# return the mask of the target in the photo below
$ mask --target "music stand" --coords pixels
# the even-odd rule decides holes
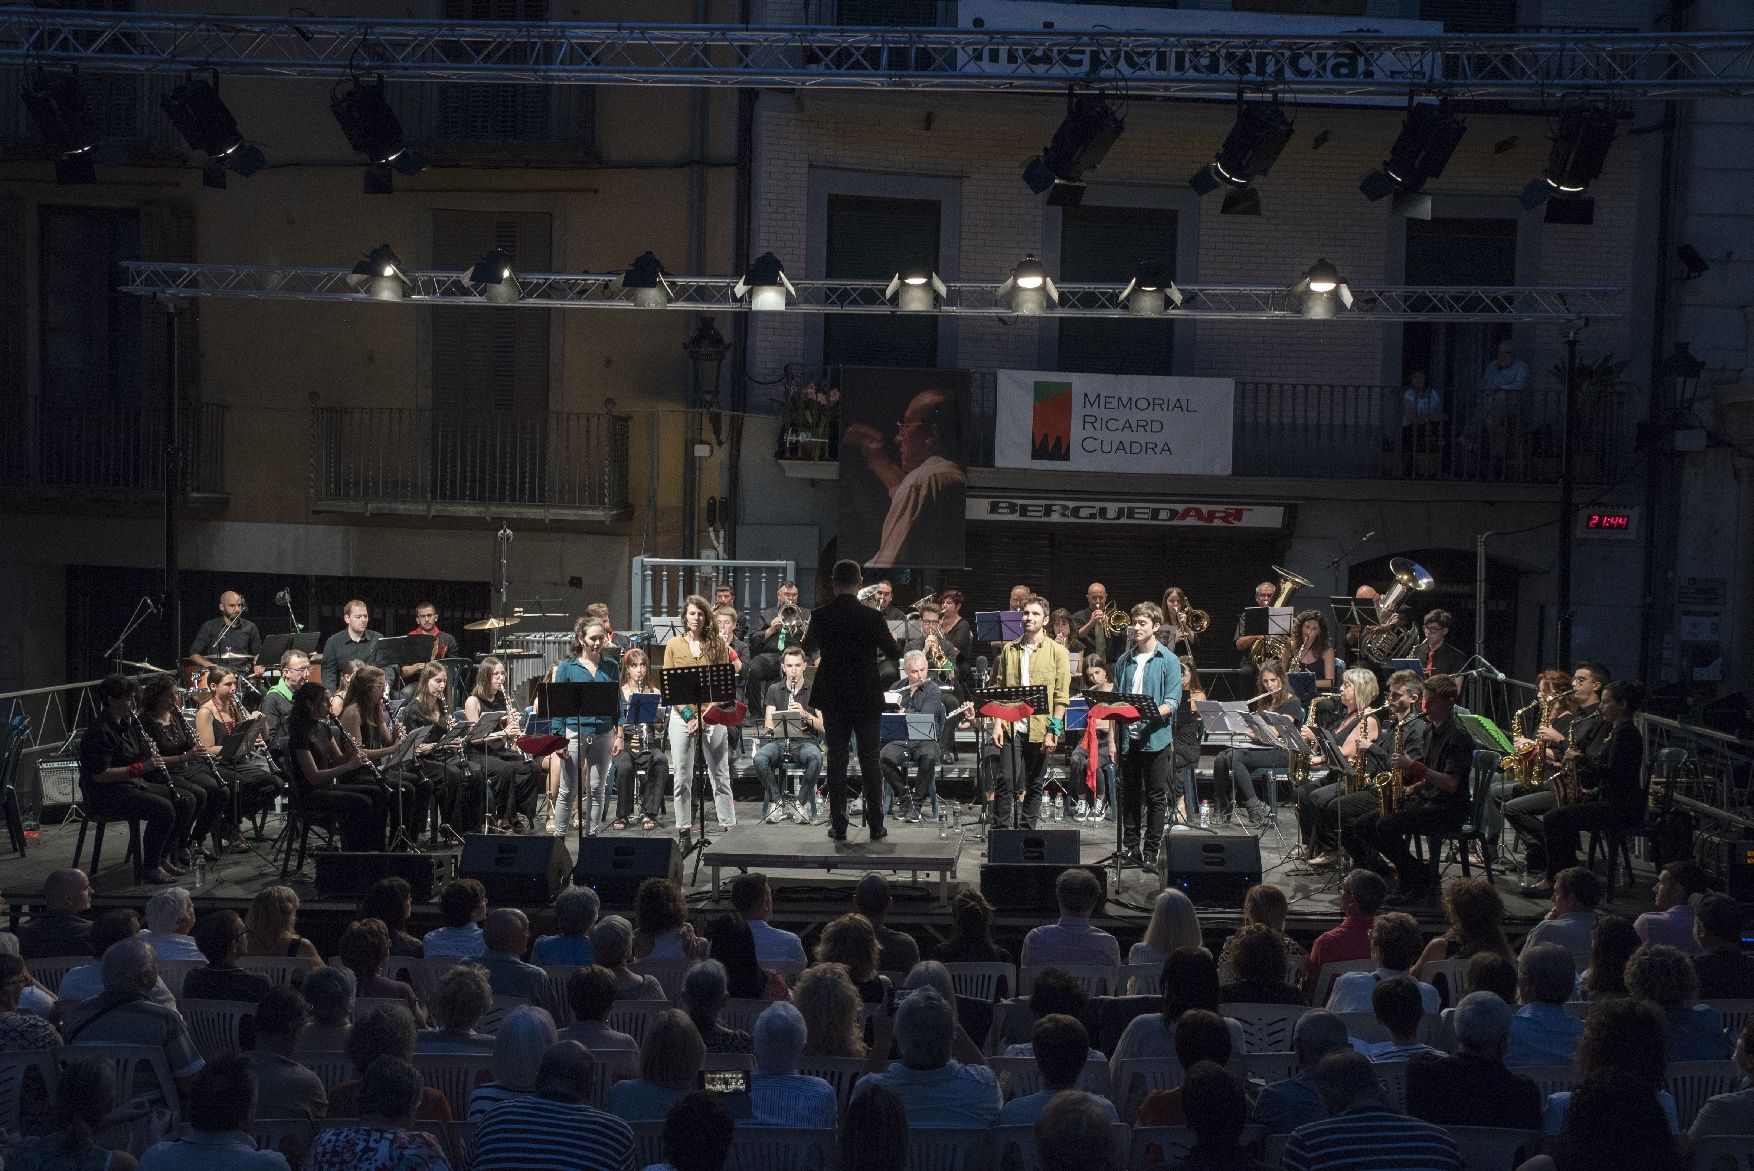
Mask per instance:
[[[659,683],[665,705],[673,708],[693,707],[697,721],[691,776],[691,790],[695,811],[694,838],[682,851],[683,860],[691,853],[695,856],[693,881],[698,879],[701,857],[709,843],[705,829],[705,805],[712,795],[706,772],[704,742],[707,732],[703,709],[710,704],[734,701],[736,696],[736,675],[730,663],[682,667],[667,667],[660,672]]]
[[[614,681],[574,681],[570,682],[540,681],[536,689],[536,715],[548,718],[551,731],[554,720],[607,719],[613,722],[619,718],[620,688]],[[583,857],[583,838],[596,832],[590,821],[590,789],[588,771],[584,761],[576,758],[573,763],[576,776],[575,799],[576,857]],[[594,737],[603,733],[579,734],[580,756]],[[568,728],[563,721],[562,732]]]
[[[929,713],[884,712],[880,714],[879,738],[882,743],[935,741],[937,737],[937,718]]]
[[[773,717],[773,722],[770,735],[777,739],[785,741],[812,739],[814,733],[804,716],[798,713],[776,711]]]
[[[975,615],[975,641],[994,642],[1004,642],[1014,640],[1022,636],[1021,612],[1016,610],[984,612],[977,611]]]
[[[1100,717],[1101,721],[1114,721],[1116,725],[1111,734],[1119,738],[1127,725],[1156,717],[1157,705],[1149,696],[1108,691],[1086,690],[1080,694],[1088,705],[1084,718],[1085,727],[1089,726],[1091,709],[1131,705],[1138,714],[1134,720],[1108,713]],[[1115,815],[1116,837],[1114,852],[1095,861],[1095,865],[1105,866],[1112,862],[1114,866],[1114,881],[1117,895],[1121,887],[1123,869],[1128,866],[1142,868],[1143,860],[1129,860],[1124,846],[1125,814],[1118,790],[1121,783],[1120,773],[1117,767],[1110,798]],[[1099,750],[1100,738],[1092,746],[1093,753]]]
[[[254,662],[266,670],[279,671],[281,660],[287,651],[296,650],[309,656],[316,652],[319,640],[318,632],[275,634],[265,636]]]

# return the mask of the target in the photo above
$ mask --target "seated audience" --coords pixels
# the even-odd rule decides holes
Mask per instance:
[[[389,876],[376,881],[365,895],[360,908],[360,918],[376,918],[384,923],[390,936],[392,957],[421,959],[425,954],[422,941],[405,930],[412,915],[412,889],[406,880],[397,876]]]
[[[159,979],[153,950],[140,934],[112,944],[102,959],[104,993],[76,1005],[64,1020],[61,1031],[65,1043],[148,1045],[160,1049],[179,1090],[186,1094],[193,1076],[201,1070],[203,1061],[180,1015],[149,998]],[[142,1065],[134,1086],[120,1088],[129,1098],[158,1091],[151,1070]]]
[[[290,988],[275,988],[259,1003],[255,1019],[255,1047],[248,1055],[249,1066],[257,1081],[257,1117],[267,1119],[321,1119],[327,1114],[327,1094],[319,1077],[295,1059],[308,1016],[308,1006],[300,992]]]
[[[1354,971],[1342,973],[1334,981],[1326,1007],[1337,1013],[1370,1011],[1372,994],[1377,983],[1396,975],[1408,975],[1421,953],[1424,941],[1416,921],[1407,913],[1391,912],[1375,919],[1370,930],[1371,954],[1378,967],[1373,971]],[[1434,1015],[1440,1011],[1441,1000],[1435,986],[1416,980],[1426,1013]]]
[[[755,945],[757,961],[761,964],[784,963],[807,964],[808,958],[798,934],[772,926],[773,904],[772,889],[764,874],[752,872],[738,875],[730,882],[730,894],[732,905],[740,919],[749,926]]]
[[[605,1100],[609,1112],[630,1123],[661,1121],[678,1101],[692,1089],[703,1062],[706,1049],[697,1030],[687,1014],[677,1009],[670,1009],[650,1020],[641,1044],[638,1078],[619,1081],[610,1086]]]
[[[30,980],[23,960],[14,954],[0,953],[0,1053],[47,1052],[58,1049],[62,1043],[61,1035],[48,1021],[34,1014],[18,1011],[19,997]],[[23,1076],[13,1105],[24,1133],[39,1133],[44,1129],[49,1111],[48,1087],[38,1069],[28,1069]]]
[[[601,919],[591,932],[591,939],[598,963],[610,971],[615,980],[615,998],[619,1000],[668,1000],[664,990],[655,976],[634,971],[629,965],[632,958],[633,930],[627,920],[616,914]]]
[[[1454,1139],[1442,1128],[1402,1115],[1385,1104],[1382,1090],[1370,1061],[1357,1052],[1338,1052],[1323,1058],[1314,1075],[1328,1118],[1302,1125],[1292,1132],[1284,1151],[1282,1165],[1285,1171],[1329,1171],[1370,1167],[1393,1168],[1397,1171],[1461,1171],[1463,1166]]]
[[[1546,916],[1529,931],[1522,943],[1523,951],[1538,943],[1555,943],[1565,948],[1572,956],[1576,970],[1582,972],[1590,966],[1591,947],[1598,909],[1603,896],[1603,883],[1593,872],[1584,867],[1569,867],[1555,876],[1552,904]]]
[[[1452,879],[1443,890],[1443,902],[1448,925],[1446,931],[1427,944],[1410,972],[1415,979],[1426,980],[1425,965],[1448,959],[1470,959],[1477,954],[1490,951],[1512,961],[1514,954],[1503,931],[1504,906],[1502,899],[1489,880],[1481,876]],[[1463,995],[1459,988],[1439,988],[1443,1004],[1454,1005]]]
[[[816,963],[834,963],[843,965],[865,1003],[879,1004],[885,1003],[892,989],[892,982],[878,971],[879,949],[874,928],[861,914],[848,913],[827,924],[817,942]]]
[[[723,1026],[717,1019],[728,998],[728,981],[724,965],[716,959],[700,960],[690,967],[683,981],[681,1006],[688,1014],[709,1053],[750,1053],[754,1050],[750,1033]]]
[[[309,974],[302,986],[302,993],[310,1010],[311,1018],[301,1039],[300,1049],[312,1052],[345,1052],[351,1031],[356,983],[350,971],[344,966],[324,966]]]
[[[1636,1079],[1609,1073],[1580,1082],[1573,1096],[1574,1102],[1557,1137],[1549,1141],[1549,1152],[1525,1161],[1517,1171],[1680,1171],[1685,1165],[1675,1138],[1665,1123],[1664,1113],[1645,1086]]]
[[[666,878],[647,878],[636,891],[633,955],[635,959],[671,960],[702,959],[708,955],[708,946],[705,940],[698,937],[688,920],[686,904],[680,886]]]
[[[1722,1135],[1737,1135],[1754,1137],[1754,1088],[1740,1088],[1708,1099],[1701,1107],[1688,1132],[1688,1143],[1695,1144],[1707,1137]],[[1754,1018],[1741,1029],[1734,1053],[1734,1060],[1746,1086],[1754,1087]]]
[[[692,1091],[681,1098],[669,1111],[663,1120],[662,1145],[667,1162],[659,1166],[665,1171],[721,1171],[727,1161],[734,1136],[734,1121],[717,1094],[704,1091]]]
[[[1665,1027],[1660,1011],[1644,1000],[1621,998],[1592,1007],[1574,1062],[1578,1083],[1611,1075],[1627,1078],[1643,1088],[1661,1107],[1671,1134],[1679,1129],[1675,1101],[1665,1088],[1667,1062]],[[1550,1135],[1559,1133],[1571,1104],[1572,1093],[1564,1091],[1549,1095],[1543,1110],[1543,1132]]]
[[[17,1137],[5,1149],[5,1166],[13,1171],[134,1171],[137,1161],[125,1151],[111,1150],[95,1142],[95,1135],[114,1122],[124,1121],[124,1111],[116,1111],[118,1096],[116,1079],[110,1062],[96,1059],[77,1059],[77,1054],[68,1054],[71,1059],[60,1073],[49,1129],[44,1133]]]
[[[374,1060],[356,1086],[357,1125],[321,1130],[314,1139],[304,1171],[449,1171],[450,1165],[433,1135],[412,1129],[418,1104],[424,1118],[428,1097],[437,1091],[423,1085],[421,1074],[406,1058],[386,1056]],[[400,1009],[383,1009],[378,1015]]]
[[[905,1108],[895,1092],[883,1085],[867,1085],[849,1102],[839,1130],[838,1171],[905,1171],[908,1167],[908,1123]]]
[[[1517,964],[1495,953],[1481,952],[1470,959],[1462,988],[1463,996],[1480,991],[1489,992],[1497,996],[1508,1006],[1516,1004],[1519,977]],[[1430,1039],[1433,1046],[1446,1052],[1454,1052],[1454,1040],[1453,1019],[1456,1008],[1450,1007],[1441,1012]]]
[[[247,931],[242,920],[234,911],[212,911],[199,920],[194,929],[194,937],[207,961],[207,966],[192,970],[186,975],[182,990],[182,999],[206,999],[258,1003],[275,986],[261,975],[243,970],[236,961],[245,953]]]
[[[793,991],[792,1002],[804,1017],[808,1029],[804,1052],[806,1056],[835,1057],[866,1057],[869,1049],[862,1037],[859,1012],[862,1002],[845,966],[837,963],[820,963],[806,969],[800,976]]]
[[[486,972],[475,963],[461,963],[445,972],[432,999],[433,1028],[422,1031],[417,1038],[416,1053],[489,1053],[494,1047],[494,1036],[476,1031],[476,1026],[492,1007],[493,992]]]
[[[189,961],[197,964],[207,962],[191,934],[196,918],[192,897],[187,889],[173,886],[158,891],[149,898],[145,910],[146,929],[141,934],[141,938],[152,947],[158,962]]]
[[[541,968],[523,961],[522,957],[529,946],[529,921],[524,912],[515,908],[497,908],[487,915],[482,925],[482,937],[487,950],[473,961],[486,971],[494,995],[519,998],[554,1015],[558,1010],[547,975]]]
[[[1570,953],[1557,943],[1524,947],[1519,963],[1518,1007],[1511,1022],[1505,1061],[1508,1066],[1551,1066],[1571,1063],[1584,1030],[1584,1021],[1566,1011],[1564,1005],[1571,998],[1575,976]]]
[[[1341,881],[1339,908],[1343,919],[1340,924],[1319,936],[1311,946],[1305,972],[1305,985],[1313,994],[1325,964],[1369,959],[1373,957],[1372,934],[1375,916],[1387,896],[1387,884],[1380,874],[1359,867],[1349,872]]]
[[[345,1052],[353,1068],[354,1078],[335,1086],[330,1095],[329,1115],[333,1117],[353,1117],[365,1113],[367,1108],[361,1093],[365,1072],[381,1059],[393,1059],[398,1062],[411,1062],[416,1046],[415,1024],[409,1013],[398,1003],[367,1010],[354,1024],[348,1037]],[[446,1096],[436,1088],[426,1086],[419,1100],[417,1117],[423,1121],[448,1123],[454,1118]]]
[[[1232,982],[1220,986],[1221,1003],[1244,1003],[1297,1005],[1304,1003],[1302,993],[1285,979],[1291,959],[1286,951],[1286,938],[1270,926],[1258,923],[1243,926],[1227,943],[1225,957],[1232,974]]]
[[[88,927],[87,939],[93,961],[70,969],[63,977],[56,991],[57,1004],[63,1016],[77,1003],[100,995],[103,990],[101,958],[111,944],[138,934],[140,929],[137,913],[130,909],[111,909],[100,913]],[[160,978],[150,995],[151,1000],[174,1011],[176,1005],[175,997]]]
[[[954,980],[947,968],[939,961],[921,961],[907,974],[902,987],[896,994],[899,1000],[919,989],[931,987],[950,1008],[955,1021],[952,1055],[959,1062],[984,1065],[985,1060],[981,1047],[975,1043],[961,1023],[961,1010],[955,990]],[[883,1034],[886,1018],[879,1020],[877,1029],[879,1045],[887,1049],[887,1041]]]
[[[1465,996],[1454,1011],[1455,1056],[1436,1053],[1412,1057],[1406,1072],[1406,1107],[1409,1114],[1440,1126],[1480,1126],[1540,1130],[1542,1098],[1534,1080],[1507,1069],[1504,1059],[1512,1021],[1510,1007],[1494,993],[1476,991]]]
[[[1731,1046],[1725,1034],[1722,1020],[1716,1009],[1698,1002],[1698,979],[1691,961],[1675,948],[1661,944],[1646,944],[1633,953],[1624,972],[1631,996],[1653,1003],[1664,1015],[1668,1039],[1668,1058],[1673,1061],[1718,1061],[1730,1058]]]
[[[882,874],[870,871],[855,885],[853,900],[854,909],[871,923],[879,945],[879,970],[898,974],[910,972],[921,960],[919,945],[910,935],[885,926],[886,917],[894,904],[888,882]]]
[[[488,950],[480,926],[487,914],[487,900],[484,886],[476,879],[460,878],[447,883],[440,895],[439,908],[442,926],[427,932],[422,941],[423,954],[427,957],[451,956],[466,959],[478,957]]]
[[[1153,965],[1160,968],[1170,953],[1181,947],[1204,949],[1202,934],[1196,911],[1189,897],[1177,887],[1170,886],[1159,892],[1154,900],[1152,914],[1141,941],[1132,945],[1125,960],[1130,965]]]
[[[533,1094],[505,1100],[492,1107],[477,1123],[469,1161],[470,1171],[624,1171],[635,1166],[635,1141],[627,1122],[589,1106],[593,1068],[591,1055],[577,1042],[566,1041],[555,1044],[541,1057]]]
[[[493,1080],[474,1089],[469,1099],[469,1121],[478,1122],[491,1109],[502,1102],[536,1093],[542,1057],[559,1039],[552,1017],[544,1009],[531,1005],[521,1005],[507,1013],[494,1036],[492,1063]]]
[[[1040,1016],[1034,1023],[1030,1048],[1044,1088],[1036,1093],[1016,1098],[1002,1106],[998,1121],[999,1125],[1033,1124],[1049,1101],[1060,1092],[1075,1088],[1092,1052],[1086,1028],[1075,1016],[1051,1013]],[[1098,1102],[1118,1123],[1118,1115],[1109,1099],[1099,1097]]]
[[[1280,887],[1270,883],[1257,883],[1249,888],[1244,898],[1242,928],[1258,925],[1267,927],[1280,937],[1287,954],[1287,964],[1283,981],[1295,985],[1301,981],[1308,955],[1303,948],[1285,934],[1284,925],[1289,912],[1288,900]],[[1230,961],[1230,953],[1240,933],[1240,929],[1226,940],[1219,962],[1221,984],[1235,982],[1236,976]]]
[[[300,901],[296,892],[285,885],[272,885],[257,892],[243,920],[248,932],[244,954],[269,957],[299,958],[320,964],[321,958],[314,944],[297,933],[296,927]],[[371,917],[368,911],[363,917]]]
[[[1419,1041],[1418,1036],[1425,1015],[1422,996],[1418,984],[1409,976],[1392,976],[1378,983],[1372,993],[1372,1012],[1376,1020],[1389,1034],[1390,1039],[1385,1042],[1353,1041],[1354,1047],[1375,1062],[1400,1062],[1422,1054],[1441,1055],[1439,1050]]]
[[[1248,1102],[1242,1085],[1220,1065],[1207,1062],[1188,1067],[1181,1089],[1188,1125],[1196,1135],[1196,1143],[1181,1160],[1173,1165],[1173,1171],[1260,1171],[1262,1164],[1239,1145],[1248,1117]]]
[[[1580,977],[1578,983],[1578,997],[1589,1002],[1630,996],[1624,980],[1625,968],[1633,952],[1643,944],[1631,922],[1617,915],[1603,915],[1598,917],[1592,940],[1590,966]]]
[[[1694,935],[1694,901],[1711,890],[1711,877],[1702,866],[1690,860],[1681,860],[1667,865],[1660,871],[1653,891],[1657,909],[1637,916],[1634,927],[1641,941],[1647,944],[1665,944],[1676,948],[1686,955],[1700,954],[1701,948]]]
[[[388,931],[380,921],[373,919],[361,919],[353,921],[343,932],[338,948],[338,957],[355,979],[355,997],[397,1000],[406,1008],[418,1027],[425,1025],[425,1014],[409,983],[384,976],[384,970],[390,959]]]
[[[1700,998],[1707,1000],[1730,999],[1754,999],[1754,959],[1742,949],[1744,915],[1739,904],[1727,895],[1714,893],[1701,897],[1695,913],[1694,934],[1701,951],[1692,961],[1698,977]]]
[[[1109,1117],[1097,1100],[1090,1095],[1076,1090],[1066,1090],[1055,1096],[1042,1111],[1035,1125],[1037,1149],[1042,1171],[1107,1171],[1114,1159],[1114,1138]]]
[[[952,1058],[955,1029],[954,1011],[934,989],[922,988],[912,992],[898,1004],[893,1028],[901,1059],[891,1063],[885,1071],[866,1075],[858,1084],[855,1095],[869,1085],[882,1085],[894,1091],[901,1099],[911,1126],[990,1126],[997,1118],[1001,1103],[997,1080],[985,1066],[962,1064]]]
[[[1021,953],[1021,965],[1033,967],[1086,964],[1118,967],[1121,961],[1118,941],[1108,932],[1092,925],[1091,918],[1102,895],[1101,884],[1094,875],[1080,867],[1071,867],[1062,871],[1056,880],[1055,891],[1060,916],[1057,922],[1034,928],[1025,938]]]
[[[978,891],[965,889],[953,898],[951,906],[951,933],[948,939],[935,950],[934,958],[943,963],[1012,963],[1011,953],[996,944],[993,934],[994,907]],[[1001,988],[1000,996],[1008,991]]]
[[[833,1129],[837,1123],[838,1103],[835,1087],[823,1079],[799,1073],[799,1065],[807,1038],[804,1016],[790,1003],[777,1002],[764,1009],[756,1021],[753,1035],[755,1062],[750,1088],[750,1124],[811,1129]]]
[[[1331,1053],[1350,1050],[1350,1043],[1344,1023],[1336,1014],[1318,1008],[1300,1016],[1293,1029],[1292,1048],[1297,1060],[1296,1072],[1261,1089],[1256,1099],[1253,1120],[1271,1135],[1287,1134],[1306,1123],[1326,1117],[1315,1081],[1315,1071],[1322,1059]]]
[[[1032,1035],[1034,1024],[1049,1015],[1060,1014],[1082,1021],[1088,1000],[1081,984],[1069,974],[1056,968],[1048,968],[1037,975],[1027,1003]],[[1033,1035],[1031,1041],[1009,1044],[1002,1054],[1007,1057],[1033,1057]],[[1093,1057],[1102,1057],[1101,1052],[1093,1048],[1089,1051]]]
[[[88,943],[93,923],[83,915],[91,906],[92,887],[85,873],[76,868],[53,870],[43,881],[42,893],[43,907],[19,928],[17,934],[21,957],[28,960],[97,954]]]
[[[785,979],[775,970],[761,966],[757,956],[755,941],[749,924],[735,916],[725,916],[716,920],[709,926],[707,934],[712,958],[726,968],[728,995],[734,999],[786,1000],[790,994]]]
[[[1130,1059],[1174,1057],[1174,1036],[1178,1020],[1187,1011],[1199,1008],[1216,1014],[1221,1004],[1216,965],[1209,953],[1203,949],[1183,947],[1172,952],[1164,964],[1161,981],[1163,1008],[1161,1012],[1142,1014],[1128,1023],[1111,1054],[1111,1064]],[[1233,1053],[1246,1052],[1246,1045],[1240,1023],[1226,1021],[1231,1033]]]
[[[599,918],[601,904],[599,894],[591,887],[568,885],[560,891],[553,902],[556,934],[539,936],[531,951],[530,962],[540,967],[555,965],[587,966],[595,963],[595,954],[589,934]]]
[[[566,994],[574,1022],[559,1034],[561,1040],[572,1040],[582,1044],[594,1055],[610,1052],[621,1052],[628,1055],[626,1069],[630,1074],[637,1065],[638,1043],[632,1036],[613,1029],[608,1025],[608,1016],[615,999],[614,975],[600,964],[577,969],[568,975]]]
[[[188,1123],[180,1140],[160,1142],[148,1149],[139,1162],[140,1171],[289,1171],[286,1156],[274,1150],[258,1150],[252,1133],[257,1111],[257,1082],[244,1056],[227,1054],[208,1064],[195,1078],[193,1092],[184,1107]]]
[[[1174,1039],[1176,1055],[1184,1071],[1202,1062],[1208,1062],[1223,1068],[1229,1064],[1233,1054],[1228,1027],[1225,1021],[1215,1013],[1204,1010],[1190,1010],[1181,1017]],[[1188,1120],[1182,1099],[1181,1086],[1155,1091],[1146,1097],[1139,1110],[1136,1124],[1147,1126],[1184,1125]]]

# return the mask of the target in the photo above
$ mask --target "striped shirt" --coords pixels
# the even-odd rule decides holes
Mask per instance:
[[[524,1097],[504,1101],[490,1110],[477,1126],[470,1165],[476,1171],[635,1171],[635,1146],[632,1131],[624,1121],[588,1106],[542,1097]]]
[[[1339,1115],[1300,1126],[1292,1133],[1285,1150],[1282,1165],[1285,1171],[1463,1171],[1455,1141],[1445,1130],[1375,1105],[1346,1111]]]

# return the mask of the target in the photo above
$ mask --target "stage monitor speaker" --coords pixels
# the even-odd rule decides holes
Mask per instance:
[[[1216,905],[1233,910],[1239,907],[1248,888],[1262,881],[1262,866],[1259,839],[1251,834],[1214,834],[1194,832],[1178,832],[1165,834],[1160,848],[1159,867],[1166,884],[1178,887],[1195,903]]]
[[[39,823],[54,809],[66,809],[80,800],[78,755],[63,752],[58,741],[21,752],[17,783],[23,819],[27,822]]]
[[[573,883],[596,890],[604,907],[631,907],[640,884],[649,877],[666,878],[681,885],[681,856],[674,839],[664,836],[645,838],[617,837],[598,837],[586,839],[573,872]]]
[[[326,852],[315,853],[316,865],[315,887],[319,898],[346,897],[360,898],[380,879],[393,876],[402,878],[409,883],[414,903],[430,902],[436,883],[441,859],[430,855],[414,854]]]
[[[466,836],[457,869],[458,877],[477,879],[483,884],[490,904],[547,905],[567,883],[573,860],[563,838],[544,835],[502,835],[472,834]]]
[[[1016,830],[992,830],[988,842],[988,859],[991,864],[1001,865],[1037,864],[1062,868],[1079,865],[1081,861],[1081,832],[1075,829],[1053,830]]]
[[[1061,873],[1071,867],[1058,864],[1028,863],[988,863],[980,867],[980,890],[997,911],[1052,916],[1058,913],[1055,885]],[[1095,876],[1101,892],[1095,910],[1100,912],[1107,901],[1107,870],[1094,864],[1080,867]]]

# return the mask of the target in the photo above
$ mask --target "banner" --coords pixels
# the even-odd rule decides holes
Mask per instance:
[[[1144,500],[1081,496],[1060,498],[987,493],[967,499],[968,520],[1040,523],[1123,524],[1215,528],[1229,527],[1284,529],[1286,509],[1284,505]]]
[[[997,374],[995,422],[995,465],[1046,470],[1225,476],[1231,473],[1235,383],[1231,379],[1170,377],[1001,370]]]
[[[965,564],[966,456],[962,433],[970,381],[966,371],[904,368],[843,367],[841,379],[839,466],[839,555],[871,568],[963,568]]]

